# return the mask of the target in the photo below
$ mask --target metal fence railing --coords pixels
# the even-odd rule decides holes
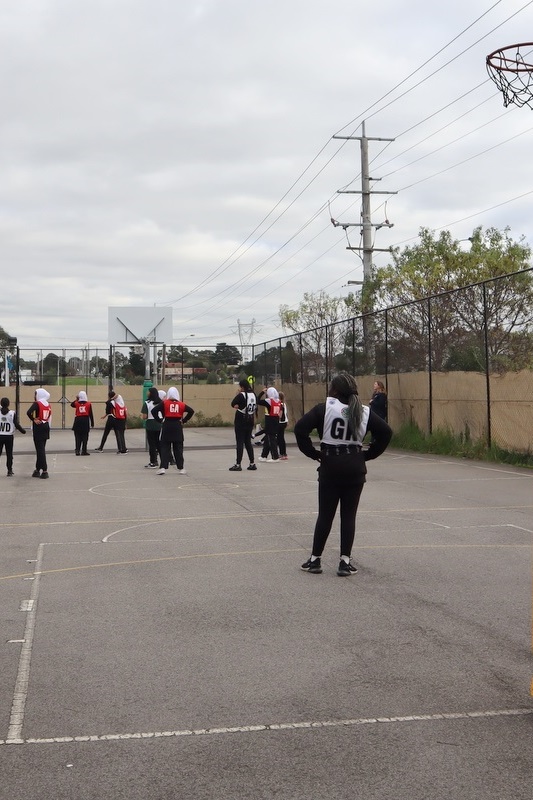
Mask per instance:
[[[376,377],[385,383],[388,395],[389,421],[394,429],[413,421],[426,434],[442,428],[456,435],[519,452],[533,452],[533,270],[528,269],[408,303],[255,345],[253,351],[253,367],[258,381],[282,386],[296,417],[324,398],[329,380],[341,369],[356,375],[363,402],[369,400]]]

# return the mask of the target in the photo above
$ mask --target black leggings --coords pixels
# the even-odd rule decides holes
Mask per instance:
[[[119,453],[125,453],[127,450],[125,439],[126,420],[119,419],[115,419],[115,435],[117,444],[117,448]]]
[[[162,440],[160,441],[161,453],[160,457],[161,461],[161,468],[168,469],[169,467],[171,453],[172,453],[178,470],[184,468],[184,440],[178,441],[174,440],[170,441]]]
[[[48,439],[43,437],[37,437],[33,436],[36,454],[36,458],[35,469],[38,471],[47,471],[46,446]]]
[[[111,431],[115,431],[115,419],[110,414],[106,419],[105,427],[103,433],[101,441],[98,449],[102,450]]]
[[[277,440],[277,436],[279,428],[279,418],[266,415],[264,427],[265,429],[265,438],[263,442],[263,447],[261,455],[262,458],[267,458],[270,454],[273,460],[279,460],[279,454]]]
[[[359,452],[354,454],[323,456],[319,469],[318,516],[315,527],[312,552],[314,556],[321,556],[327,541],[339,503],[340,507],[340,555],[350,557],[355,536],[355,525],[358,506],[360,498],[364,485],[365,470],[363,454]]]
[[[160,430],[156,430],[146,429],[146,434],[147,442],[149,450],[149,458],[151,464],[157,464],[160,457],[161,450],[160,439]]]
[[[244,450],[245,448],[251,464],[254,463],[254,454],[252,442],[253,420],[248,423],[235,424],[236,450],[236,463],[240,465],[243,457]]]
[[[6,465],[8,471],[12,471],[13,463],[13,459],[14,435],[5,435],[0,437],[0,456],[2,453],[5,444],[6,458]]]

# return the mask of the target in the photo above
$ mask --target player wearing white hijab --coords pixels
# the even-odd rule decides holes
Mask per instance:
[[[31,476],[37,478],[48,479],[49,475],[47,470],[46,449],[46,443],[50,436],[51,408],[49,401],[50,395],[45,389],[41,388],[36,390],[35,395],[35,400],[28,410],[27,415],[32,423],[33,440],[36,452],[36,460],[35,469]]]
[[[265,437],[263,447],[259,461],[268,462],[279,462],[279,454],[277,442],[277,437],[281,408],[281,404],[278,391],[273,387],[269,387],[258,395],[257,404],[266,407],[264,427],[265,431]]]
[[[193,409],[181,401],[177,387],[170,387],[165,398],[158,404],[154,406],[151,413],[154,418],[162,420],[161,439],[161,468],[157,471],[157,475],[164,475],[169,466],[170,455],[172,450],[179,474],[187,474],[184,466],[183,445],[184,441],[183,432],[183,426],[195,413]]]
[[[87,450],[88,441],[90,429],[94,427],[94,418],[91,404],[88,400],[86,392],[80,391],[77,396],[76,400],[71,403],[71,407],[75,409],[75,416],[72,428],[75,438],[75,454],[78,456],[86,456],[90,455]]]
[[[124,454],[128,453],[125,440],[125,434],[127,415],[127,409],[121,394],[116,394],[112,401],[111,401],[114,407],[115,427],[115,433],[118,449],[116,454]]]

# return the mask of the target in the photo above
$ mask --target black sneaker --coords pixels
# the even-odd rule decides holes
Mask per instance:
[[[43,471],[40,476],[41,479],[48,479],[49,477],[49,475],[47,471]]]
[[[159,464],[150,462],[146,466],[145,464],[145,468],[152,469],[157,469]]]
[[[236,464],[230,468],[229,467],[229,471],[242,471],[242,468],[240,464]]]
[[[321,561],[319,557],[313,561],[309,558],[305,563],[301,565],[301,569],[308,572],[318,574],[322,573]]]
[[[13,476],[14,474],[14,472],[12,470],[8,470],[7,473],[7,477]]]
[[[32,477],[37,478],[41,478],[40,471],[36,469],[36,470],[33,471],[32,476]]]
[[[247,468],[247,470],[253,471],[257,470],[257,467],[255,463],[251,463]]]
[[[95,452],[103,452],[103,448],[101,447],[97,447],[96,449],[95,447]]]
[[[357,568],[351,563],[347,563],[341,558],[337,572],[337,576],[349,576],[357,572]]]

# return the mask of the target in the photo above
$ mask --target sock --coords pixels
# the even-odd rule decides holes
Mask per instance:
[[[341,560],[342,560],[347,564],[351,563],[350,562],[350,558],[349,556],[341,555]]]
[[[310,559],[312,563],[313,562],[320,559],[320,557],[318,556],[311,555]]]

